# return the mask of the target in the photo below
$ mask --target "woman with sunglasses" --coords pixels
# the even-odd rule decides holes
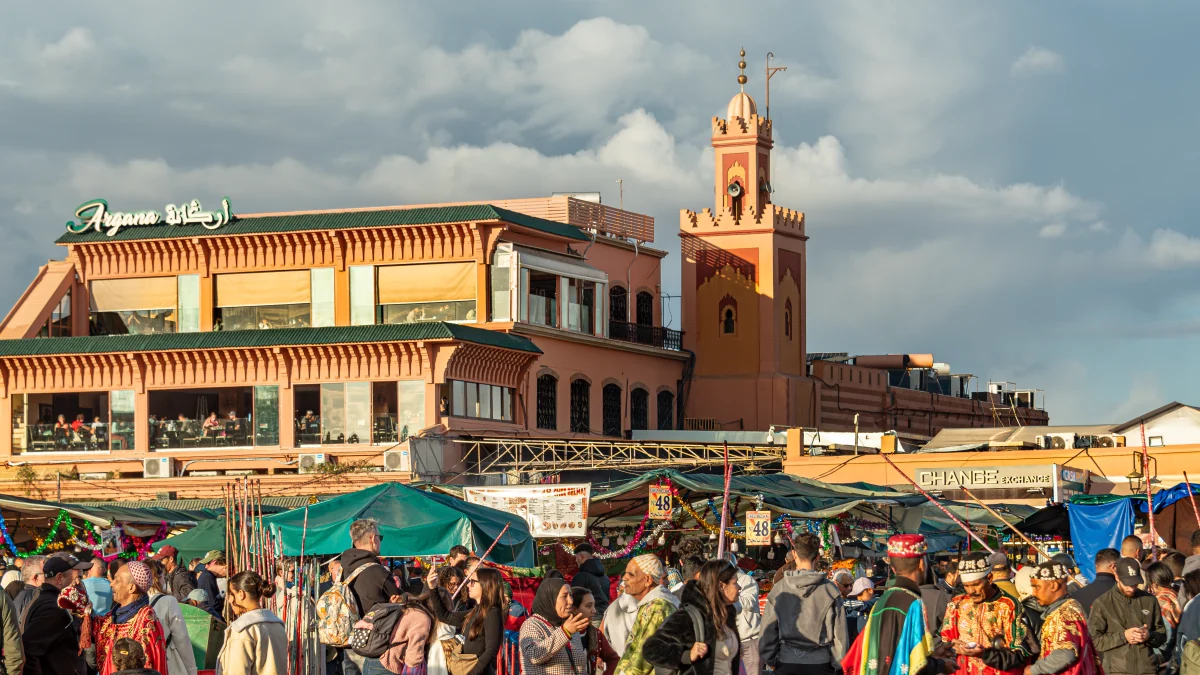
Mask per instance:
[[[740,641],[736,621],[736,613],[731,606],[738,598],[737,570],[726,561],[709,561],[701,568],[699,581],[688,581],[683,588],[680,609],[669,616],[655,634],[643,644],[643,657],[655,667],[678,670],[685,675],[736,675],[740,669]],[[699,642],[694,626],[693,614],[698,614],[703,627],[704,639]]]
[[[489,568],[480,568],[466,580],[466,593],[476,604],[469,611],[452,611],[443,595],[434,591],[429,596],[430,606],[438,621],[459,628],[463,636],[462,655],[477,657],[468,675],[494,675],[496,658],[503,639],[505,611],[506,607],[503,597],[503,578],[499,571]]]

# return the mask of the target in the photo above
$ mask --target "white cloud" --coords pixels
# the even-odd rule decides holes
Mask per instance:
[[[1067,230],[1067,224],[1060,222],[1055,222],[1042,227],[1039,232],[1039,236],[1045,238],[1057,238],[1063,236]]]
[[[1064,61],[1061,55],[1048,49],[1036,46],[1032,46],[1013,62],[1010,68],[1010,75],[1015,77],[1039,74],[1060,73],[1064,70]]]
[[[1195,238],[1171,229],[1159,229],[1154,232],[1146,249],[1147,261],[1157,269],[1168,269],[1184,267],[1200,266],[1200,238]]]

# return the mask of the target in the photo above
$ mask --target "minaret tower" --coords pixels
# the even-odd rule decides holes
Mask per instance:
[[[745,429],[766,429],[769,425],[799,424],[811,416],[811,383],[806,376],[805,341],[805,215],[774,204],[771,169],[772,121],[759,116],[753,98],[745,92],[745,49],[739,51],[739,89],[727,106],[725,118],[713,117],[711,142],[714,153],[714,208],[681,212],[683,329],[685,347],[696,353],[695,379],[688,402],[687,416],[728,422],[740,419]]]

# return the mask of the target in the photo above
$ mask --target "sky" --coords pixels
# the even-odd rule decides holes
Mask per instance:
[[[1053,424],[1120,422],[1175,399],[1195,404],[1200,360],[1192,351],[1200,331],[1200,228],[1195,217],[1200,45],[1191,35],[1200,18],[1197,3],[1112,0],[983,3],[764,0],[754,3],[513,0],[504,3],[280,0],[184,3],[62,1],[11,5],[0,30],[0,304],[11,307],[44,262],[64,255],[52,243],[82,201],[102,196],[117,210],[153,209],[198,197],[207,207],[228,194],[237,213],[545,196],[554,191],[601,191],[606,204],[618,203],[617,180],[623,181],[625,207],[656,217],[656,246],[672,252],[663,265],[664,294],[679,295],[678,212],[712,205],[710,123],[737,90],[737,51],[747,49],[749,92],[761,105],[766,52],[788,70],[772,79],[774,202],[806,213],[808,240],[808,350],[865,353],[931,352],[955,371],[1043,390]],[[679,301],[667,299],[668,314],[678,326]]]

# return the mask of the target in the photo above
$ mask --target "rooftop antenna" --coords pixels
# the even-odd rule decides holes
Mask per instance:
[[[623,179],[618,179],[615,181],[619,186],[619,208],[623,211]]]
[[[768,52],[766,59],[765,80],[766,92],[765,97],[766,119],[770,121],[770,79],[776,74],[781,71],[786,71],[788,67],[772,67],[771,62],[774,57],[773,52]]]

